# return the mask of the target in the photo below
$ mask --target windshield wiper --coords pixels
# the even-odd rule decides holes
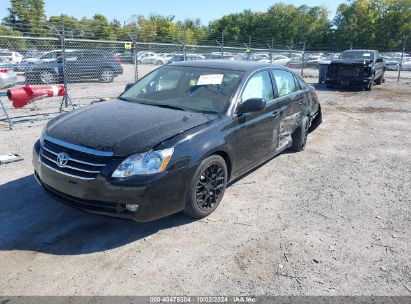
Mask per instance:
[[[150,104],[152,103],[148,104],[149,105],[165,108],[173,109],[183,111],[187,111],[186,109],[176,106],[164,104]]]
[[[133,101],[127,98],[125,98],[121,96],[119,96],[118,99],[129,102],[133,102]]]

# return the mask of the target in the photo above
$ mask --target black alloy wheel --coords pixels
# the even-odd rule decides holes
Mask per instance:
[[[219,163],[213,163],[208,167],[201,173],[197,183],[196,194],[196,202],[199,208],[205,211],[213,209],[219,200],[223,189],[225,188],[225,172],[223,166]]]
[[[212,155],[201,162],[194,175],[190,187],[188,197],[185,208],[185,213],[194,218],[202,218],[212,213],[217,208],[223,197],[226,188],[228,176],[227,166],[225,161],[220,155]]]

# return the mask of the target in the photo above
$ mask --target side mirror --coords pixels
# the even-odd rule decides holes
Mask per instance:
[[[129,83],[127,84],[126,85],[124,91],[125,92],[126,91],[134,85],[134,83]]]
[[[237,110],[237,113],[240,114],[252,112],[258,112],[264,109],[266,105],[266,101],[264,99],[260,98],[252,98],[250,99],[249,99],[240,104]]]
[[[383,58],[378,58],[377,57],[376,62],[383,62],[384,61]]]

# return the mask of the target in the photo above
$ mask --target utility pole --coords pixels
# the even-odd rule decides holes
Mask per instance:
[[[272,63],[273,55],[273,50],[274,40],[275,39],[271,38],[271,45],[270,45],[267,43],[268,46],[270,51],[269,56],[270,63]]]
[[[303,76],[304,72],[305,56],[305,49],[306,43],[304,40],[303,44],[303,48],[302,59],[301,72],[301,76]]]
[[[401,57],[398,71],[397,82],[400,82],[400,75],[401,73],[403,60],[405,49],[407,37],[405,36],[404,35],[403,44],[403,45]]]
[[[134,73],[135,83],[138,79],[138,51],[137,47],[138,33],[138,28],[136,23],[135,21],[134,26],[133,35],[129,35],[130,39],[132,40],[133,46],[133,59],[134,69]]]
[[[222,31],[221,36],[221,59],[224,59],[224,31]]]
[[[183,34],[183,42],[182,40],[183,48],[183,61],[186,61],[186,27],[184,27]]]
[[[224,32],[222,32],[221,35],[221,43],[217,40],[216,39],[216,44],[220,47],[221,57],[221,59],[224,59]]]
[[[251,56],[251,35],[249,35],[249,39],[248,48],[249,49],[248,56],[248,60],[250,60]]]
[[[67,78],[66,70],[65,49],[65,34],[64,21],[64,17],[62,13],[61,18],[61,34],[53,25],[52,28],[55,31],[59,38],[61,45],[61,49],[62,53],[61,58],[62,70],[63,78],[63,82],[65,93],[60,106],[60,112],[62,111],[63,105],[64,103],[65,108],[67,108],[69,103],[74,110],[74,106],[69,95],[68,91]]]

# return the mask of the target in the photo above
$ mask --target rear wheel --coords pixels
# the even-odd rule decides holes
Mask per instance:
[[[321,124],[323,120],[322,115],[321,106],[319,106],[317,114],[313,120],[312,121],[309,128],[308,133],[312,132]]]
[[[50,84],[55,83],[57,82],[57,78],[55,73],[51,71],[42,71],[39,76],[40,82],[43,84]]]
[[[309,117],[305,116],[302,121],[299,127],[293,132],[292,137],[292,143],[291,150],[297,152],[304,150],[307,140],[308,132],[310,125]]]
[[[110,69],[104,69],[101,71],[101,75],[100,77],[103,82],[112,82],[114,79],[114,74],[112,70]]]
[[[207,216],[213,212],[217,208],[223,197],[227,183],[227,166],[223,158],[218,155],[212,155],[201,162],[195,173],[190,185],[190,187],[184,212],[191,217],[196,218],[202,218]]]

